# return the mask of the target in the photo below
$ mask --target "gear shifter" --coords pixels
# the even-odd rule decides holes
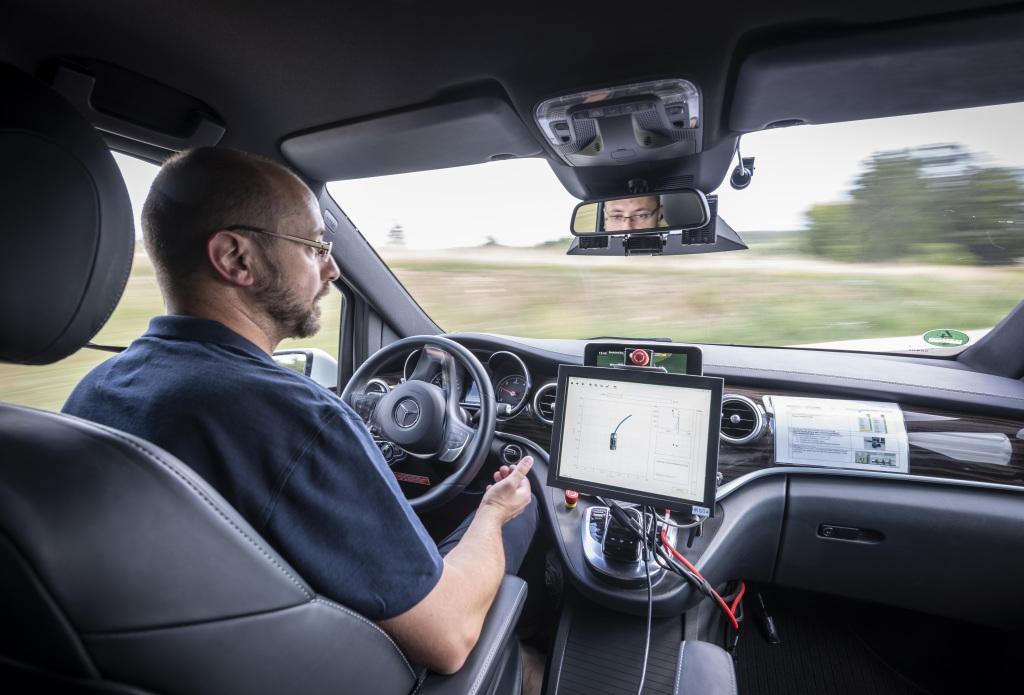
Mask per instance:
[[[604,556],[608,559],[619,562],[636,563],[640,561],[641,549],[641,544],[634,531],[621,523],[614,514],[610,514],[608,520],[602,540],[602,549]]]
[[[646,574],[640,542],[636,535],[619,520],[607,506],[590,506],[585,509],[581,528],[584,557],[587,565],[593,573],[609,583],[621,586],[632,587],[646,586]],[[641,515],[638,507],[624,506],[620,511],[640,523]],[[656,580],[664,570],[651,558],[647,563],[652,577]],[[667,530],[670,542],[675,543],[676,529],[670,526]],[[649,515],[646,521],[650,523]]]

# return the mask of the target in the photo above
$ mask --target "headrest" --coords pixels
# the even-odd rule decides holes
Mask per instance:
[[[0,269],[0,361],[45,365],[70,355],[90,340],[102,327],[113,311],[128,280],[134,249],[133,217],[126,186],[111,154],[95,129],[66,101],[42,83],[11,66],[0,64]]]

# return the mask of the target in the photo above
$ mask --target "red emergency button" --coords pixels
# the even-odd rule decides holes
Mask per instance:
[[[579,492],[572,490],[564,490],[564,497],[566,508],[570,509],[574,509],[576,507],[579,497]]]
[[[630,354],[630,361],[637,366],[648,366],[650,363],[650,356],[647,350],[639,349],[635,349]]]

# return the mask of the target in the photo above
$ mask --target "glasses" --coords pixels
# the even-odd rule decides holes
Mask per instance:
[[[631,216],[615,215],[606,215],[606,221],[620,223],[628,222],[632,220],[642,224],[649,223],[656,217],[657,213],[661,206],[659,205],[650,211],[638,212]]]
[[[245,231],[263,234],[269,236],[284,239],[312,247],[317,250],[317,256],[321,262],[325,261],[330,258],[333,245],[333,242],[312,240],[290,235],[273,232],[262,228],[244,225],[234,225],[224,228],[228,231]]]

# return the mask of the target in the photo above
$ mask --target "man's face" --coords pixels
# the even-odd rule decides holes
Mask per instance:
[[[662,215],[658,196],[641,196],[605,202],[604,207],[604,231],[625,231],[637,229],[648,229],[658,227]]]
[[[304,338],[316,334],[320,327],[320,300],[330,291],[330,282],[339,277],[339,270],[332,257],[323,262],[314,248],[287,239],[273,239],[264,249],[264,265],[260,280],[254,288],[254,298],[259,307],[274,323],[281,338],[291,337]],[[295,198],[294,211],[279,222],[276,232],[314,240],[323,240],[324,225],[318,204],[310,191],[294,181],[295,187],[287,193]]]

